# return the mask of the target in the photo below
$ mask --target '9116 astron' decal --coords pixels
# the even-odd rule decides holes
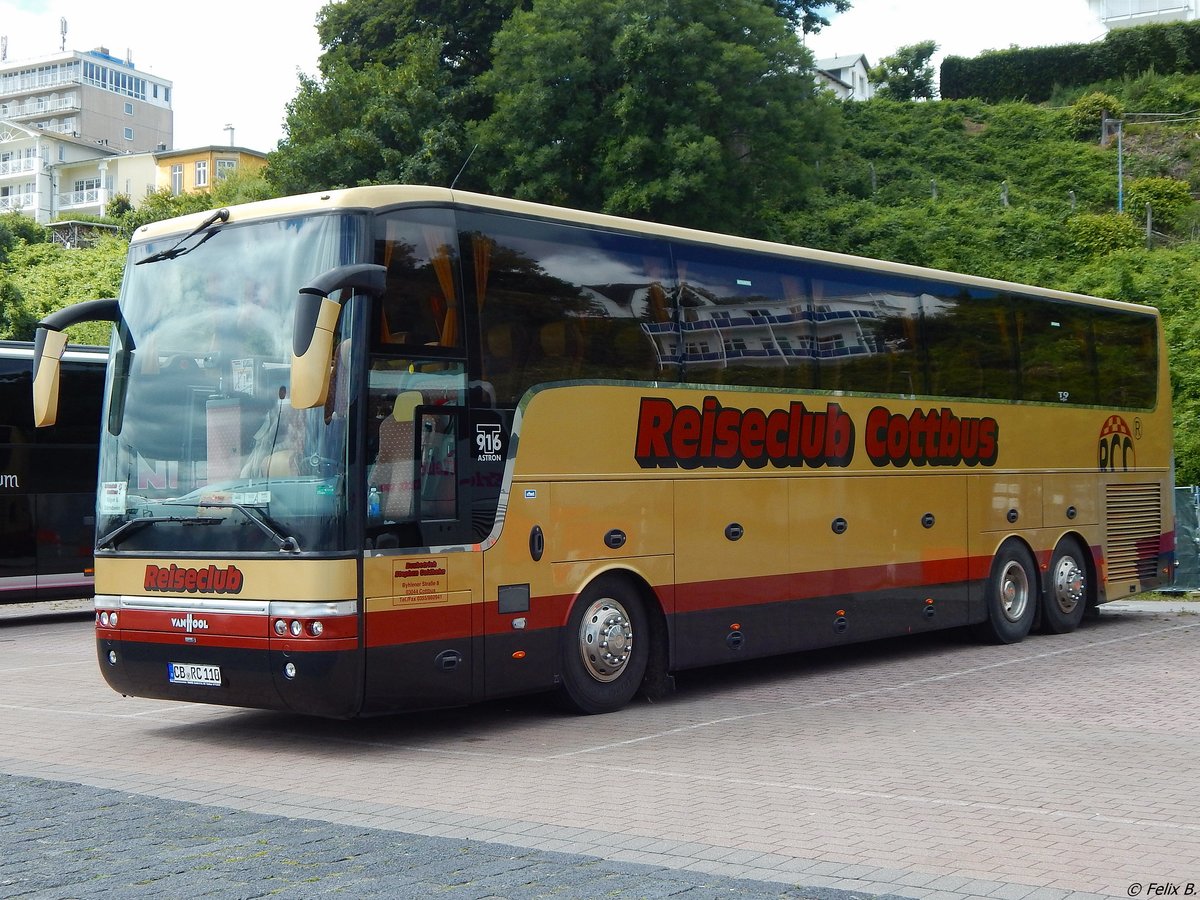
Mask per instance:
[[[715,396],[707,396],[699,407],[679,406],[664,398],[641,399],[634,455],[641,468],[762,468],[769,464],[778,467],[847,467],[854,458],[857,428],[853,419],[836,403],[827,403],[824,410],[810,410],[801,402],[793,402],[786,408],[769,411],[723,407]],[[874,466],[993,466],[999,456],[998,423],[994,418],[960,417],[948,408],[895,413],[880,405],[869,412],[864,428],[864,450]]]

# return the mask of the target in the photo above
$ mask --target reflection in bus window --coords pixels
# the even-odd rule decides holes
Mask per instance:
[[[1077,404],[1095,404],[1097,397],[1091,327],[1092,313],[1087,307],[1017,298],[1013,304],[1018,338],[1020,346],[1022,399],[1040,402],[1059,402]]]
[[[1008,400],[1018,399],[1018,380],[1017,351],[1011,299],[991,292],[959,290],[944,285],[930,285],[924,300],[924,328],[929,356],[932,394],[945,397],[984,398]]]
[[[1155,320],[1150,317],[1129,312],[1105,311],[1103,315],[1095,315],[1094,326],[1097,379],[1100,403],[1130,408],[1152,408],[1156,401],[1155,380],[1158,364],[1158,347]]]
[[[822,389],[910,395],[926,392],[920,333],[921,295],[901,283],[884,285],[852,281],[840,273],[831,278],[812,278],[813,314]]]
[[[480,317],[483,379],[493,387],[498,405],[515,405],[528,388],[539,383],[591,379],[644,381],[676,376],[678,339],[668,300],[668,256],[664,245],[647,239],[501,216],[461,214],[459,218],[466,279]]]
[[[815,387],[816,346],[805,280],[789,271],[795,264],[755,254],[682,246],[675,251],[679,282],[680,329],[683,345],[685,380],[717,384],[739,384],[799,389]]]

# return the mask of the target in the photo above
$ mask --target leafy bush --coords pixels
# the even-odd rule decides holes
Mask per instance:
[[[1078,139],[1098,140],[1101,134],[1103,120],[1105,116],[1119,120],[1125,113],[1124,105],[1113,95],[1101,92],[1092,92],[1081,97],[1071,106],[1069,117],[1072,134]]]
[[[1118,250],[1138,247],[1143,241],[1143,235],[1137,224],[1127,216],[1108,213],[1102,214],[1084,213],[1070,217],[1067,222],[1068,241],[1077,253],[1084,256],[1098,256]]]
[[[1143,216],[1146,204],[1150,205],[1154,222],[1157,227],[1169,231],[1175,230],[1186,221],[1194,203],[1188,184],[1173,178],[1161,177],[1136,178],[1128,182],[1126,189],[1126,210],[1137,219]]]

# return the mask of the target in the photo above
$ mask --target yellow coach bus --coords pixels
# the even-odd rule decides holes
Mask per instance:
[[[70,323],[90,319],[114,321],[101,443],[96,550],[96,641],[103,676],[123,694],[347,717],[556,689],[581,712],[607,712],[668,685],[673,672],[690,667],[964,625],[999,643],[1077,628],[1087,608],[1169,581],[1173,557],[1171,413],[1164,343],[1154,309],[883,262],[440,189],[401,186],[360,188],[254,203],[144,227],[134,236],[120,300],[95,300],[48,316],[39,330],[34,412],[42,424],[56,417],[56,360]]]

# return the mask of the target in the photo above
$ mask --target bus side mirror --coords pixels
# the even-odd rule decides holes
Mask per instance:
[[[118,321],[120,314],[118,300],[109,298],[77,303],[48,315],[39,322],[35,331],[32,389],[35,427],[44,427],[56,424],[59,401],[60,361],[68,339],[63,330],[71,325],[87,321]]]
[[[291,405],[297,409],[315,408],[325,403],[329,390],[334,335],[342,301],[329,299],[328,294],[352,288],[377,298],[385,290],[387,269],[383,266],[371,264],[354,264],[331,269],[300,289],[294,320],[291,368]]]
[[[39,326],[36,332],[34,347],[33,372],[33,399],[34,421],[36,427],[46,427],[56,424],[59,401],[60,371],[61,356],[67,342],[67,337],[64,332],[54,331]]]

